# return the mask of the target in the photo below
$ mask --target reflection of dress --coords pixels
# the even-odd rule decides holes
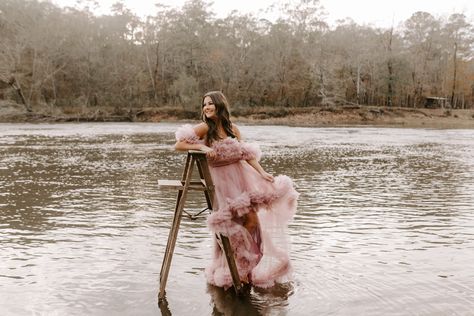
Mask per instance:
[[[292,180],[286,176],[277,176],[273,183],[265,180],[258,172],[244,160],[260,159],[261,154],[257,145],[240,142],[233,138],[227,138],[213,143],[212,147],[216,153],[216,157],[208,160],[216,194],[214,203],[218,209],[208,217],[207,223],[211,231],[225,235],[229,237],[234,253],[240,277],[243,282],[248,282],[260,287],[270,287],[276,282],[285,282],[289,280],[291,272],[291,267],[288,254],[288,245],[286,239],[286,228],[289,220],[291,220],[296,210],[298,193],[294,190]],[[213,261],[206,271],[207,280],[211,284],[227,288],[233,284],[224,254],[216,243]],[[190,143],[204,143],[196,135],[191,125],[187,124],[179,128],[176,133],[176,139]],[[247,214],[256,212],[259,222],[255,225],[244,225],[249,217]]]

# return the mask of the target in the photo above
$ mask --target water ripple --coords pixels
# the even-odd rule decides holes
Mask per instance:
[[[260,126],[240,126],[246,139],[260,143],[264,152],[262,163],[269,172],[288,175],[293,178],[300,195],[298,211],[288,230],[292,243],[291,252],[295,281],[269,290],[251,289],[242,300],[237,300],[226,292],[206,285],[203,270],[211,259],[213,246],[210,234],[203,219],[192,221],[184,216],[179,234],[167,288],[170,311],[176,315],[241,313],[251,315],[306,315],[310,314],[417,315],[447,314],[468,315],[474,308],[474,272],[471,268],[474,251],[474,132],[470,130],[385,129],[381,128],[307,128]],[[154,315],[159,313],[156,300],[160,267],[173,215],[176,192],[157,190],[157,180],[180,177],[185,156],[172,152],[174,124],[115,124],[0,124],[0,297],[0,313],[9,315],[53,314],[84,315],[129,314]],[[201,210],[205,201],[198,193],[190,193],[187,208],[191,213]]]

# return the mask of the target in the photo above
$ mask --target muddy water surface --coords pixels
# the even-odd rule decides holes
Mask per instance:
[[[241,299],[206,285],[203,271],[211,256],[211,238],[203,220],[183,220],[167,287],[167,306],[160,308],[157,303],[158,279],[175,200],[175,192],[157,190],[157,179],[179,179],[185,156],[171,151],[176,124],[0,124],[0,315],[248,315],[470,315],[474,307],[474,130],[444,130],[377,128],[308,128],[261,126],[240,126],[245,137],[260,144],[264,153],[262,164],[272,174],[286,174],[293,178],[300,194],[298,213],[289,230],[292,242],[291,255],[294,267],[294,282],[268,290],[252,289]],[[199,210],[205,201],[200,195],[190,195],[189,210]]]

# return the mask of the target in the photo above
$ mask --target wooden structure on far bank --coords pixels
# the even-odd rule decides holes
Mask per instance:
[[[424,106],[426,108],[449,108],[451,107],[449,102],[447,98],[443,97],[425,97],[425,101]]]

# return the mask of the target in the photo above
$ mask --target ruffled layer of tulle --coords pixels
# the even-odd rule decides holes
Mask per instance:
[[[298,194],[295,190],[291,179],[286,176],[277,176],[273,183],[264,180],[254,169],[244,162],[240,162],[233,164],[210,169],[216,186],[216,198],[218,206],[218,210],[209,216],[207,222],[208,226],[212,232],[222,234],[229,237],[234,253],[240,278],[244,282],[248,282],[259,287],[270,287],[276,282],[288,282],[291,278],[291,266],[288,253],[289,244],[287,240],[286,228],[288,223],[293,217],[296,211]],[[216,246],[212,264],[206,270],[206,275],[208,282],[214,285],[226,288],[232,286],[232,281],[225,257],[220,248]],[[258,215],[259,225],[255,231],[250,231],[243,226],[246,214],[254,212]]]
[[[296,205],[292,205],[296,200],[298,196],[297,192],[293,188],[292,180],[286,176],[282,175],[276,177],[273,184],[274,190],[270,192],[260,191],[243,192],[234,199],[227,198],[225,206],[219,208],[218,212],[215,212],[208,216],[207,223],[209,228],[216,233],[221,233],[226,236],[231,236],[239,225],[233,219],[242,217],[256,208],[274,212],[281,212],[277,218],[281,219],[282,223],[289,221],[293,217],[295,209]],[[286,209],[275,209],[273,205],[286,200]]]
[[[214,158],[209,158],[208,161],[209,165],[217,167],[229,164],[234,163],[241,160],[248,160],[255,159],[259,161],[261,157],[261,150],[257,144],[241,142],[234,138],[229,137],[220,141],[214,142],[211,146],[216,154]]]
[[[197,136],[193,128],[190,124],[185,124],[177,128],[175,133],[175,137],[177,141],[181,141],[186,142],[190,144],[195,144],[199,143],[204,144],[204,141]]]

